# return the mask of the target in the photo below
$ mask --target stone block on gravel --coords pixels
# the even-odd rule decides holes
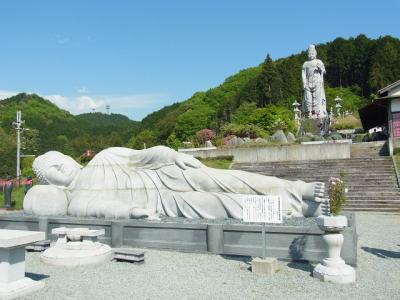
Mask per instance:
[[[278,271],[279,271],[279,268],[277,258],[269,257],[268,257],[264,259],[260,258],[254,258],[252,261],[252,272],[256,274],[268,275],[272,275]]]
[[[128,249],[121,248],[117,249],[114,249],[114,260],[121,261],[132,262],[139,263],[144,262],[144,251],[132,249]]]

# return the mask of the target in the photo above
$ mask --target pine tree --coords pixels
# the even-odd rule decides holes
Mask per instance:
[[[268,53],[267,56],[262,66],[262,71],[258,77],[257,84],[257,88],[259,93],[259,97],[256,104],[260,107],[263,107],[268,104],[273,104],[277,103],[278,99],[281,95],[281,80],[278,72],[277,72],[275,64]]]

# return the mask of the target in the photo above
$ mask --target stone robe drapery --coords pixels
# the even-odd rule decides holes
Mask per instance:
[[[129,218],[131,210],[136,208],[148,210],[152,214],[158,214],[174,217],[182,216],[188,218],[242,218],[242,195],[265,194],[281,195],[283,199],[283,209],[285,215],[303,216],[304,204],[301,193],[301,181],[290,181],[268,176],[236,170],[220,170],[207,167],[198,162],[199,168],[188,167],[184,169],[180,168],[174,160],[174,155],[187,156],[166,147],[159,146],[144,150],[135,150],[117,147],[104,150],[97,154],[83,169],[71,185],[66,190],[69,201],[68,214],[79,216],[112,217]]]

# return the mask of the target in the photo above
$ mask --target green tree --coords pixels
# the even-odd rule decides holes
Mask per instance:
[[[8,134],[0,127],[0,141],[1,139],[0,148],[0,156],[1,160],[0,167],[0,176],[3,177],[16,174],[16,147],[15,136]]]
[[[40,143],[40,134],[38,129],[33,129],[27,128],[22,132],[21,139],[21,148],[24,154],[36,154],[38,151]]]
[[[136,136],[132,137],[126,145],[127,147],[139,150],[139,149],[143,149],[144,147],[149,148],[157,145],[157,137],[156,135],[153,131],[145,129]]]
[[[108,146],[111,147],[121,147],[123,144],[123,142],[120,136],[117,132],[112,132],[109,139]]]
[[[264,129],[267,133],[272,134],[274,133],[274,124],[279,120],[285,123],[287,127],[286,127],[288,131],[294,131],[295,125],[293,119],[290,117],[291,113],[290,111],[284,108],[273,105],[267,105],[266,107],[257,109],[251,116],[251,123],[259,126],[260,128]]]
[[[168,138],[166,142],[167,146],[176,150],[181,147],[182,147],[182,142],[177,138],[175,133],[173,131]]]
[[[275,66],[274,62],[268,54],[262,66],[261,72],[257,80],[257,87],[260,94],[258,99],[257,104],[260,108],[268,104],[273,104],[277,103],[278,99],[280,98],[281,90],[280,91],[281,80]]]
[[[35,158],[36,157],[30,156],[29,157],[25,157],[21,159],[21,173],[23,177],[27,177],[30,176],[34,177],[35,175],[32,169],[32,165]]]

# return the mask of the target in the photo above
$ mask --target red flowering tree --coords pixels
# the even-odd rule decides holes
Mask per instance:
[[[215,132],[212,130],[206,128],[197,132],[196,135],[197,139],[200,144],[204,144],[207,140],[213,141],[215,138]]]

